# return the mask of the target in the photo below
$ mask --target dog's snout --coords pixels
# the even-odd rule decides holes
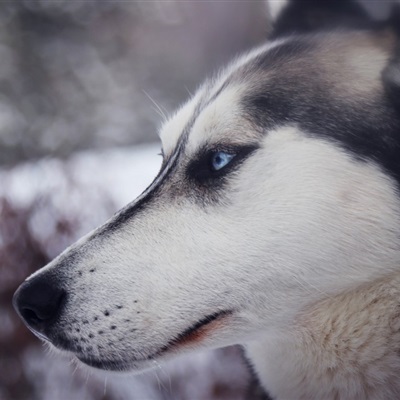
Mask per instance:
[[[39,276],[23,283],[14,294],[13,303],[16,310],[28,327],[40,335],[46,337],[46,333],[51,324],[56,320],[60,312],[63,301],[65,297],[65,291],[50,280]]]

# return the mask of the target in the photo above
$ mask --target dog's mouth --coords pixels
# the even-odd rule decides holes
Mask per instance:
[[[111,371],[126,371],[145,368],[151,365],[153,361],[159,359],[167,354],[173,354],[181,352],[185,348],[193,348],[214,332],[220,329],[226,325],[226,319],[233,314],[233,310],[224,310],[209,315],[199,320],[190,327],[169,341],[166,345],[144,357],[127,360],[123,360],[123,358],[113,359],[112,355],[100,359],[92,357],[87,354],[80,354],[75,356],[83,363],[94,368]]]

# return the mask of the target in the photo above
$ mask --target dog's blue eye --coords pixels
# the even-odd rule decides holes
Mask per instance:
[[[217,171],[220,170],[229,164],[235,156],[235,154],[229,153],[222,151],[218,151],[214,153],[213,154],[211,160],[211,165],[213,170]]]

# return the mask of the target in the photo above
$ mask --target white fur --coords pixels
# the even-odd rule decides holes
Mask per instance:
[[[398,311],[400,291],[400,276],[398,273],[387,278],[360,287],[356,290],[326,299],[313,305],[296,320],[290,330],[276,332],[261,339],[247,344],[247,354],[253,361],[256,369],[264,385],[272,396],[277,399],[296,400],[372,399],[377,400],[396,399],[400,397],[400,387],[398,376],[400,365],[399,351],[400,347],[400,315]]]
[[[287,0],[267,0],[267,4],[269,12],[270,20],[275,21],[284,10],[290,2]]]

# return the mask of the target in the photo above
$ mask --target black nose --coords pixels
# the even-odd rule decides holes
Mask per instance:
[[[13,300],[13,304],[16,310],[28,327],[34,331],[38,335],[46,338],[46,333],[51,325],[58,318],[65,295],[65,291],[54,284],[54,279],[49,279],[44,276],[37,276],[23,283],[14,294]]]

